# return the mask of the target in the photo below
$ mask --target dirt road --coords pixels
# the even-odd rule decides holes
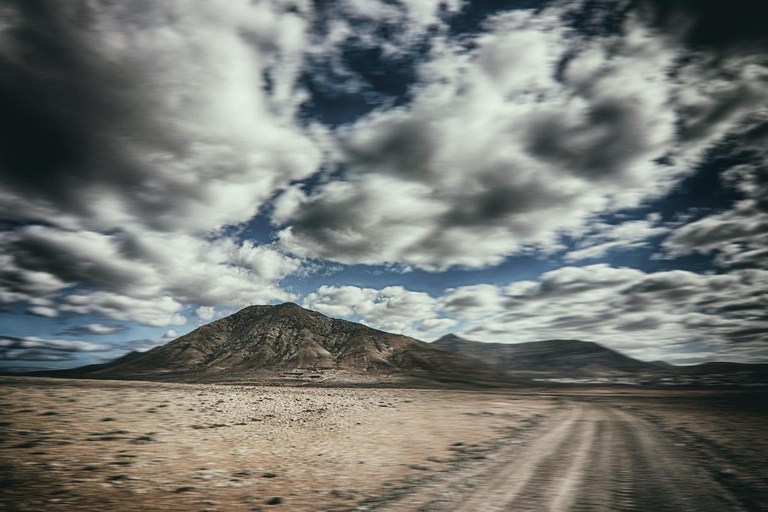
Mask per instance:
[[[689,454],[650,422],[618,408],[608,405],[573,403],[523,443],[510,444],[478,464],[448,474],[377,510],[453,510],[466,512],[517,511],[676,511],[726,511],[745,510],[738,501],[703,468],[697,466]]]

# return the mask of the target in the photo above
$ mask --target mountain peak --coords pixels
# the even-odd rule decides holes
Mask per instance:
[[[275,305],[251,305],[225,318],[214,321],[168,343],[125,361],[120,360],[89,375],[110,378],[161,378],[171,380],[219,380],[288,372],[311,372],[318,377],[325,373],[362,373],[369,377],[396,373],[434,380],[445,380],[495,383],[512,380],[481,362],[402,335],[387,333],[356,323],[329,317],[291,302]]]

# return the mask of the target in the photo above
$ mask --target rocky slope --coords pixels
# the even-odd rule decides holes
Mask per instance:
[[[584,377],[626,374],[659,370],[659,363],[649,363],[636,360],[595,343],[573,340],[553,340],[515,344],[491,343],[472,341],[450,334],[432,343],[445,350],[474,357],[504,372],[552,377]]]
[[[406,376],[435,381],[448,381],[474,383],[515,383],[513,379],[472,358],[442,350],[438,347],[409,337],[384,332],[359,324],[329,317],[291,303],[275,306],[250,306],[230,316],[207,324],[167,344],[141,354],[130,354],[105,365],[100,365],[70,372],[70,376],[98,378],[118,378],[191,381],[207,381],[247,379],[275,375],[293,378],[314,378],[321,381],[334,376],[363,376],[374,381],[390,376]]]

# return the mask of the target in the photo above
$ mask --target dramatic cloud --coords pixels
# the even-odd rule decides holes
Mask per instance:
[[[200,306],[235,305],[292,299],[293,295],[280,289],[277,282],[299,268],[299,262],[265,246],[223,235],[225,227],[250,221],[276,191],[317,172],[323,160],[323,128],[298,121],[298,107],[308,98],[299,81],[304,63],[313,9],[306,1],[278,0],[254,3],[246,0],[202,2],[187,0],[126,4],[102,1],[47,4],[12,0],[0,6],[0,220],[13,220],[0,226],[0,304],[29,303],[28,313],[51,317],[62,311],[73,313],[94,312],[114,319],[162,325],[183,323],[180,304],[194,303]],[[79,285],[76,295],[65,296]]]
[[[15,334],[23,322],[64,335],[115,340],[118,347],[147,349],[168,341],[181,324],[209,322],[248,304],[295,300],[322,312],[428,340],[452,329],[483,340],[512,342],[569,337],[599,341],[644,358],[689,362],[723,356],[738,360],[764,357],[768,248],[768,70],[765,59],[768,42],[761,2],[700,0],[557,0],[526,9],[527,2],[469,2],[461,0],[259,0],[155,0],[147,2],[6,0],[0,8],[0,323],[11,317]],[[31,338],[4,338],[0,360],[75,360],[91,346]],[[382,272],[432,271],[420,284],[430,294],[387,285]],[[541,275],[536,269],[605,261],[620,251],[641,268],[563,267]],[[730,167],[721,177],[741,195],[719,194],[713,175]],[[546,259],[542,266],[516,267],[511,255]],[[527,281],[498,286],[506,271]],[[694,262],[705,270],[649,272],[649,268],[687,269]],[[159,329],[129,336],[136,323]]]
[[[710,112],[736,92],[733,83],[723,90],[721,76],[696,84],[710,70],[693,56],[682,68],[678,65],[685,53],[629,16],[621,33],[590,40],[567,28],[562,21],[563,9],[555,8],[542,12],[519,11],[497,15],[486,24],[487,32],[464,45],[436,38],[429,60],[418,68],[419,83],[410,88],[411,103],[404,107],[378,110],[339,132],[339,148],[344,166],[344,181],[333,181],[311,192],[295,188],[278,199],[272,219],[285,227],[280,233],[282,247],[297,255],[324,258],[346,263],[400,263],[437,271],[453,265],[480,267],[499,263],[505,256],[532,247],[556,248],[561,234],[580,231],[597,214],[632,207],[664,193],[675,181],[692,170],[708,146],[732,129],[754,103],[751,99],[721,115]],[[754,100],[768,97],[757,69],[739,71]]]
[[[177,305],[171,317],[162,316],[167,310],[158,311],[159,316],[151,316],[151,325],[164,325],[159,318],[178,324],[179,318],[174,316],[180,309],[180,303],[194,303],[207,306],[220,305],[236,305],[294,299],[294,295],[281,290],[276,283],[299,268],[300,261],[283,255],[269,246],[256,246],[248,241],[241,242],[227,236],[207,240],[188,235],[149,232],[133,235],[122,233],[108,235],[89,231],[68,231],[44,226],[27,226],[0,236],[0,247],[8,264],[0,273],[0,283],[17,292],[7,302],[26,297],[46,297],[79,283],[98,290],[101,294],[80,293],[75,297],[67,297],[62,310],[71,312],[94,311],[117,320],[148,318],[146,311],[153,308],[157,297],[165,297]],[[99,302],[103,296],[123,297],[120,308],[85,307],[84,297],[95,297]],[[128,313],[128,307],[139,308],[135,313]],[[73,309],[73,300],[78,300],[77,308]],[[51,304],[42,304],[52,312]]]
[[[308,77],[315,87],[331,97],[353,94],[359,94],[355,101],[361,101],[370,106],[390,103],[395,100],[391,91],[381,89],[383,74],[375,68],[374,62],[379,59],[382,65],[390,65],[396,68],[413,60],[415,51],[428,43],[430,36],[447,31],[447,20],[458,12],[466,5],[460,0],[411,0],[406,2],[378,0],[343,0],[335,2],[322,2],[317,5],[314,22],[317,31],[311,35],[311,46],[308,50],[310,73]]]
[[[305,96],[296,88],[306,44],[303,2],[231,0],[202,2],[187,0],[136,3],[92,2],[41,3],[14,0],[3,5],[0,29],[0,135],[0,214],[8,218],[38,219],[72,229],[107,229],[143,225],[154,229],[205,232],[249,220],[275,191],[316,171],[323,156],[308,131],[294,122],[295,109]]]

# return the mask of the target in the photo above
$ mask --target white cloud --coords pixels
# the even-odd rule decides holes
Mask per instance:
[[[430,58],[417,67],[419,81],[409,89],[410,104],[395,108],[382,108],[337,131],[344,178],[307,192],[292,188],[278,201],[273,220],[284,229],[280,233],[281,247],[297,255],[324,258],[344,263],[397,263],[436,271],[452,266],[482,267],[497,264],[510,254],[537,249],[558,250],[561,234],[582,234],[599,215],[636,207],[666,194],[682,177],[691,174],[714,144],[730,133],[746,132],[762,122],[754,112],[768,97],[764,70],[751,55],[716,60],[679,45],[665,34],[644,26],[633,14],[628,16],[619,34],[585,37],[562,21],[572,8],[562,4],[537,12],[525,10],[505,12],[486,21],[483,34],[458,41],[433,37]],[[612,249],[636,247],[645,243],[641,238],[663,234],[664,226],[645,226],[644,233],[606,233],[604,242],[579,248],[569,258],[599,257]]]
[[[120,331],[126,330],[126,327],[122,325],[108,325],[95,323],[97,324],[86,324],[75,327],[69,331],[97,335],[106,335],[113,334]]]
[[[421,331],[430,333],[449,326],[449,321],[439,321],[438,314],[439,302],[427,293],[411,291],[399,286],[386,287],[380,290],[353,286],[322,286],[315,292],[308,294],[304,300],[304,306],[330,315],[349,318],[358,316],[363,323],[375,328],[413,336],[419,331],[418,323],[428,321]]]
[[[215,312],[215,307],[200,307],[195,310],[195,315],[202,320],[210,320],[214,318]]]
[[[55,308],[44,306],[34,306],[27,309],[27,311],[31,314],[44,317],[52,318],[58,316],[58,312]]]
[[[468,320],[479,319],[495,313],[504,308],[505,298],[500,288],[496,286],[488,284],[478,284],[448,289],[442,299],[442,307],[449,313],[455,316],[461,320]]]
[[[325,258],[345,263],[401,263],[438,271],[453,265],[480,267],[501,262],[505,256],[532,246],[555,247],[561,233],[578,230],[597,213],[631,207],[662,193],[689,168],[663,166],[657,161],[672,149],[690,158],[691,150],[677,148],[675,110],[671,107],[677,87],[667,79],[667,72],[680,54],[637,24],[628,24],[624,37],[585,43],[564,28],[557,9],[535,15],[526,10],[497,16],[470,49],[436,38],[430,60],[419,67],[420,82],[411,89],[412,102],[408,106],[374,112],[338,133],[346,170],[344,182],[331,182],[309,195],[294,190],[279,204],[274,220],[287,227],[280,233],[281,247],[298,255]],[[572,48],[581,48],[567,63],[558,81],[559,62]]]
[[[444,334],[452,328],[456,326],[459,322],[450,318],[430,318],[421,322],[417,329],[419,336],[424,336],[437,337],[437,335]]]
[[[7,301],[33,300],[34,296],[51,297],[79,282],[113,296],[124,296],[124,305],[139,308],[135,318],[147,318],[144,309],[152,307],[158,297],[169,297],[176,303],[194,303],[205,307],[267,303],[274,300],[293,300],[296,296],[281,289],[278,284],[281,279],[300,269],[300,261],[283,254],[268,245],[257,246],[249,241],[239,241],[230,237],[204,239],[191,235],[148,232],[105,234],[89,231],[68,231],[50,227],[28,226],[0,237],[0,246],[9,265],[0,272],[0,286],[4,280],[19,291],[14,295],[10,295]],[[72,311],[70,298],[65,298],[66,311]],[[41,305],[51,310],[53,302]],[[107,317],[120,319],[112,312]]]
[[[277,283],[301,264],[270,247],[226,236],[224,228],[251,220],[276,191],[319,171],[328,130],[298,120],[298,109],[308,98],[300,80],[308,48],[314,7],[304,0],[212,0],[173,0],[142,5],[79,0],[34,8],[21,1],[4,6],[0,37],[0,63],[4,70],[0,93],[13,106],[0,121],[2,132],[14,134],[0,142],[3,158],[0,185],[0,217],[23,221],[1,226],[0,244],[0,303],[29,302],[30,312],[52,316],[58,311],[99,313],[109,318],[146,321],[151,325],[179,324],[179,305],[191,302],[203,307],[289,300],[296,296],[281,289]],[[90,291],[63,297],[78,283]],[[163,306],[155,315],[150,311],[157,303]],[[38,299],[50,300],[50,304],[33,304]]]

